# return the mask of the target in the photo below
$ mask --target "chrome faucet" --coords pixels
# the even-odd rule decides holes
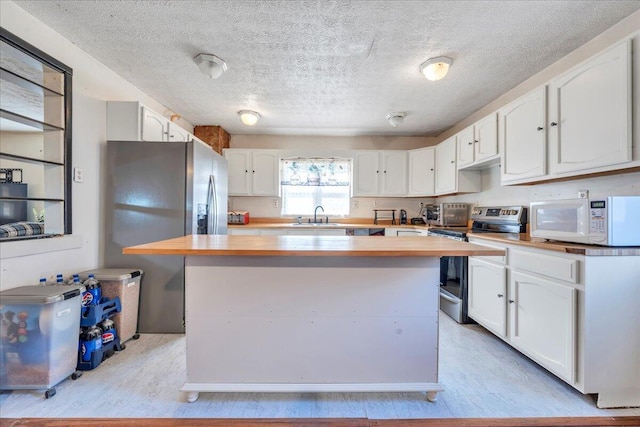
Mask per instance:
[[[314,221],[312,222],[316,223],[318,222],[317,219],[317,212],[318,208],[322,209],[322,212],[324,212],[324,208],[320,205],[319,205],[315,208],[314,213]],[[321,218],[320,223],[322,223],[322,219]]]

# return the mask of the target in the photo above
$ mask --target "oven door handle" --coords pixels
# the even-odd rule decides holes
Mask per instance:
[[[460,299],[455,298],[445,294],[441,292],[439,296],[451,302],[456,304],[460,303]]]

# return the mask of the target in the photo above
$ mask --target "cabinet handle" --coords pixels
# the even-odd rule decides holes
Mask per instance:
[[[497,297],[500,298],[501,298],[505,296],[502,294],[497,294]]]
[[[255,170],[251,171],[254,173],[255,173]]]
[[[248,173],[248,170],[245,170],[245,173]]]
[[[557,122],[552,122],[549,124],[553,127],[557,126]]]
[[[478,140],[474,140],[474,143],[478,143],[480,141]]]
[[[385,169],[384,173],[386,174],[387,172]]]
[[[379,171],[379,170],[377,170],[376,172],[378,175]]]
[[[456,162],[453,160],[450,161],[451,165],[452,164]]]
[[[468,145],[472,145],[474,143],[472,142],[468,142]]]
[[[511,304],[513,304],[515,301],[511,299],[510,299],[507,301]]]
[[[537,130],[540,131],[544,129],[543,127],[537,127]]]
[[[434,171],[434,169],[432,168],[430,168],[430,171]]]

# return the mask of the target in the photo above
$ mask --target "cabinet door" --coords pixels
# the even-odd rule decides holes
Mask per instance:
[[[172,122],[168,122],[168,141],[189,142],[189,132]]]
[[[524,274],[512,271],[509,288],[510,340],[512,345],[552,372],[570,383],[574,383],[575,379],[576,317],[576,292],[574,288]]]
[[[457,134],[458,147],[458,151],[457,162],[458,167],[473,163],[474,159],[474,126],[470,126]]]
[[[346,235],[346,229],[327,228],[325,229],[317,229],[315,233],[319,236],[342,236]]]
[[[435,194],[452,193],[456,192],[456,181],[457,177],[456,158],[456,137],[454,136],[437,145],[435,151],[436,165]]]
[[[141,109],[142,122],[141,131],[141,141],[167,141],[168,125],[169,121],[161,115],[143,106]]]
[[[278,152],[274,150],[254,150],[252,157],[252,190],[251,194],[255,196],[279,196],[279,159]]]
[[[423,149],[413,150],[409,152],[409,173],[408,194],[414,196],[428,196],[433,195],[435,186],[435,148],[427,148]]]
[[[469,297],[468,312],[469,316],[485,327],[501,337],[506,338],[507,334],[506,297],[507,299],[506,267],[492,264],[474,258],[469,256]]]
[[[387,196],[406,196],[407,192],[407,151],[383,151],[381,155],[382,157],[382,175],[381,194]]]
[[[547,173],[546,164],[547,147],[546,134],[546,86],[542,86],[521,98],[501,109],[499,114],[500,134],[502,145],[501,180],[502,184],[514,182],[527,182],[543,176]]]
[[[480,161],[498,154],[497,118],[497,114],[493,113],[479,121],[474,126],[474,147],[475,163]]]
[[[560,173],[578,171],[623,163],[631,160],[632,116],[631,100],[632,95],[631,68],[631,40],[626,40],[574,69],[550,83],[550,121],[551,173]]]
[[[354,156],[354,169],[353,196],[374,196],[379,195],[380,165],[378,151],[367,151],[369,150],[357,152]]]
[[[228,192],[230,196],[246,195],[250,195],[252,171],[251,168],[251,150],[225,150],[224,155],[228,162]]]

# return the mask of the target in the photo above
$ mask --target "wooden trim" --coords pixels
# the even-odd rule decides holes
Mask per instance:
[[[626,417],[553,417],[531,418],[460,418],[438,419],[390,420],[371,420],[363,418],[339,418],[325,419],[321,418],[277,419],[213,419],[193,418],[179,419],[157,418],[86,418],[46,419],[42,418],[0,419],[0,427],[84,427],[88,425],[106,427],[128,427],[133,425],[140,427],[240,427],[258,426],[279,427],[457,427],[461,426],[470,427],[552,427],[575,426],[640,426],[640,416],[628,416]]]

